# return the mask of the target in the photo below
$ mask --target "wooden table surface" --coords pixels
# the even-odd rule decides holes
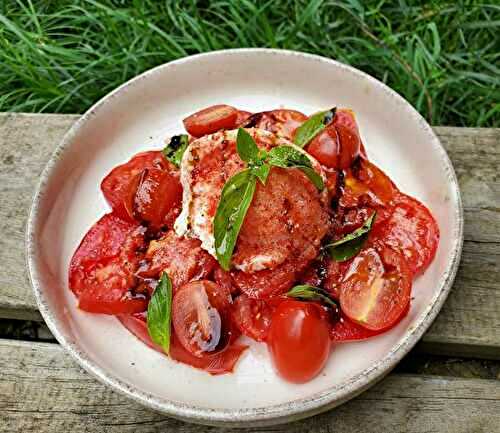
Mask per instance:
[[[436,131],[450,156],[458,176],[465,208],[465,240],[460,268],[450,295],[437,319],[418,345],[418,352],[454,356],[500,360],[500,129],[485,129],[437,127]],[[95,431],[118,432],[179,432],[188,433],[230,430],[198,426],[177,421],[147,410],[106,388],[79,368],[58,344],[0,339],[0,431],[43,432]],[[380,383],[354,400],[324,414],[291,424],[267,428],[250,428],[243,431],[338,432],[500,432],[500,380],[428,375],[392,373]],[[31,198],[38,177],[56,145],[78,116],[66,115],[0,114],[0,318],[8,318],[41,321],[27,277],[24,256],[24,231]]]

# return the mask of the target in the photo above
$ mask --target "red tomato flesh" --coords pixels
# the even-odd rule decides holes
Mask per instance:
[[[182,199],[182,187],[178,179],[170,174],[165,170],[156,169],[152,168],[148,169],[143,170],[140,182],[135,193],[134,206],[135,214],[139,220],[145,221],[154,229],[159,229],[164,223],[165,218],[171,209],[179,206]]]
[[[185,350],[173,332],[171,339],[170,352],[169,356],[173,359],[177,361],[208,372],[213,375],[219,375],[233,372],[235,366],[242,353],[246,350],[247,346],[232,343],[223,350],[212,354],[206,354],[201,357],[196,357]],[[116,316],[122,325],[146,345],[161,353],[164,353],[161,347],[152,342],[147,329],[146,314],[135,314],[133,315],[124,315]]]
[[[148,293],[137,293],[133,290],[137,285],[135,274],[142,256],[145,245],[144,240],[144,228],[135,223],[125,221],[112,213],[104,216],[92,226],[83,239],[72,257],[69,268],[69,286],[78,299],[80,309],[95,313],[112,314],[140,312],[146,309],[148,300]]]
[[[353,259],[342,280],[340,290],[340,303],[342,311],[352,320],[365,328],[375,331],[381,331],[392,327],[400,318],[402,314],[408,307],[410,301],[412,276],[401,255],[395,251],[383,246],[368,246]]]
[[[286,109],[278,109],[276,110],[268,111],[254,114],[248,118],[244,126],[248,128],[253,127],[266,130],[289,140],[293,141],[295,130],[309,118],[299,111]]]
[[[232,310],[232,317],[235,324],[241,333],[257,341],[265,341],[267,337],[271,323],[272,314],[275,308],[270,304],[263,300],[252,299],[243,294],[235,300],[233,309]]]
[[[238,117],[238,111],[236,108],[226,105],[215,105],[199,111],[183,119],[183,122],[187,132],[193,136],[198,138],[204,135],[210,134],[222,129],[232,129],[236,126],[236,122]]]
[[[228,318],[226,313],[231,302],[231,294],[212,282],[207,280],[189,282],[174,294],[172,309],[172,325],[181,344],[188,352],[197,357],[223,348],[229,341],[228,330]]]
[[[115,167],[103,180],[101,184],[101,189],[104,196],[116,215],[124,219],[134,221],[133,206],[135,194],[143,169],[152,168],[172,171],[174,168],[164,157],[161,151],[149,151],[137,154],[126,163]]]
[[[288,381],[296,383],[304,383],[318,375],[326,363],[329,356],[331,344],[329,334],[329,326],[320,306],[314,303],[286,300],[279,305],[273,315],[267,343],[275,366],[279,374]]]

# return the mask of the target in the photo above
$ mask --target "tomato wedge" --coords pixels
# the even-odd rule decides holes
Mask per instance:
[[[236,125],[238,117],[238,111],[236,108],[226,105],[220,104],[222,105],[214,105],[199,111],[183,119],[183,122],[187,132],[193,136],[198,138],[204,135],[210,134],[222,129],[233,129]]]
[[[228,291],[212,282],[207,280],[191,282],[181,287],[174,295],[172,307],[172,324],[179,341],[188,352],[197,357],[223,349],[229,343],[231,335],[230,323],[228,315],[228,310],[231,303],[231,295]]]
[[[275,110],[252,114],[243,125],[243,126],[248,128],[253,127],[266,130],[289,140],[293,140],[295,130],[304,122],[309,118],[299,111],[286,109],[278,109]]]
[[[268,338],[268,347],[278,373],[287,380],[296,383],[304,383],[318,375],[328,360],[331,344],[329,334],[329,325],[320,306],[311,302],[303,302],[292,300],[285,300],[277,308],[273,315]]]
[[[223,351],[201,357],[195,357],[183,348],[174,332],[171,338],[170,353],[170,357],[175,360],[205,371],[213,375],[219,375],[233,372],[236,364],[242,353],[246,350],[247,346],[237,344],[233,342],[224,349]],[[124,327],[146,345],[161,353],[164,353],[161,347],[152,342],[147,329],[146,314],[135,314],[133,315],[119,315],[117,317]]]
[[[232,309],[232,317],[235,324],[241,333],[246,336],[260,342],[266,340],[270,328],[272,315],[276,307],[263,300],[252,299],[242,293],[234,302],[234,305]]]
[[[171,175],[168,171],[154,168],[147,168],[142,171],[141,179],[136,189],[134,200],[134,208],[137,219],[148,223],[150,227],[157,230],[161,228],[165,223],[165,219],[167,215],[172,209],[180,206],[182,199],[182,187],[178,178]]]
[[[135,273],[143,254],[145,246],[144,237],[144,228],[135,223],[125,221],[113,213],[104,216],[92,226],[83,239],[72,257],[69,268],[69,286],[78,299],[79,308],[88,312],[108,314],[131,313],[143,311],[147,307],[148,293],[139,290]]]
[[[126,163],[115,167],[103,180],[101,184],[101,189],[104,196],[116,215],[124,219],[134,221],[133,207],[136,190],[139,183],[141,175],[144,169],[151,168],[166,170],[171,171],[173,167],[163,156],[161,151],[150,151],[137,154]]]
[[[414,275],[421,273],[426,269],[435,256],[440,237],[439,228],[436,221],[426,207],[417,200],[402,193],[398,193],[393,205],[390,209],[389,216],[384,223],[377,225],[373,232],[372,237],[400,252]]]
[[[412,275],[403,258],[399,253],[383,245],[372,245],[364,249],[353,259],[342,280],[340,288],[340,301],[341,309],[349,319],[370,330],[381,331],[392,327],[408,307],[410,300]]]

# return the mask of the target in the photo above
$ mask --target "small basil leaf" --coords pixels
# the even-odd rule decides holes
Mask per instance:
[[[306,300],[319,301],[332,307],[337,308],[337,304],[329,294],[329,293],[324,290],[320,288],[308,285],[300,285],[293,287],[290,291],[286,293],[286,296],[299,299]]]
[[[312,167],[311,161],[305,154],[290,146],[278,146],[271,149],[268,154],[268,160],[269,164],[280,167],[285,168],[300,166]]]
[[[233,251],[237,240],[240,229],[252,200],[256,186],[256,178],[248,168],[236,174],[227,181],[223,188],[214,220],[214,228],[215,248],[218,261],[223,269],[229,270]]]
[[[184,134],[176,135],[172,137],[169,143],[163,150],[163,155],[171,162],[179,168],[183,155],[189,144],[189,140],[188,135]]]
[[[237,151],[239,155],[242,160],[248,163],[258,164],[260,161],[259,154],[259,150],[254,140],[250,134],[243,128],[239,128],[238,130],[236,143]]]
[[[322,177],[315,171],[310,167],[302,166],[297,166],[297,168],[301,170],[309,179],[320,192],[324,189],[324,183]]]
[[[257,166],[252,167],[251,170],[252,174],[258,178],[263,185],[265,185],[270,172],[271,166],[268,164],[264,163],[263,165]]]
[[[320,112],[313,115],[306,121],[302,125],[298,127],[295,133],[294,142],[296,145],[302,148],[318,134],[329,123],[330,123],[335,115],[336,107],[335,107],[330,110]]]
[[[323,248],[328,250],[333,260],[340,261],[345,261],[355,256],[361,249],[369,234],[376,216],[376,212],[373,212],[371,216],[364,222],[363,226],[348,234],[336,242],[327,245]]]
[[[171,318],[172,296],[172,284],[170,279],[166,272],[163,272],[159,282],[149,302],[147,314],[147,322],[148,332],[153,342],[161,346],[166,353],[169,355],[171,331]]]

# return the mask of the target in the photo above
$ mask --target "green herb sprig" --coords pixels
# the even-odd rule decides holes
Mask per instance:
[[[173,293],[171,280],[170,279],[166,272],[163,272],[159,282],[149,302],[147,313],[147,324],[148,332],[153,342],[162,347],[166,354],[169,354],[171,333],[171,319],[172,297]]]
[[[237,135],[236,146],[240,158],[247,163],[247,168],[229,179],[224,186],[214,220],[214,228],[215,248],[218,261],[223,269],[229,270],[232,256],[241,227],[255,192],[257,179],[265,186],[272,166],[287,168],[298,168],[308,177],[318,190],[324,189],[323,180],[319,174],[315,172],[308,157],[298,150],[290,146],[278,146],[267,152],[263,149],[259,149],[251,135],[244,128],[239,128]]]
[[[294,298],[302,300],[317,301],[321,302],[337,310],[338,305],[328,292],[320,288],[314,286],[308,285],[297,285],[290,290],[286,295],[288,297]]]
[[[180,135],[176,135],[172,137],[168,145],[162,151],[164,156],[171,162],[179,168],[183,155],[189,144],[189,137],[185,134]]]
[[[294,144],[302,148],[307,144],[332,121],[335,116],[336,112],[336,107],[325,111],[319,112],[313,115],[306,121],[302,125],[298,127],[295,133],[294,140]]]

